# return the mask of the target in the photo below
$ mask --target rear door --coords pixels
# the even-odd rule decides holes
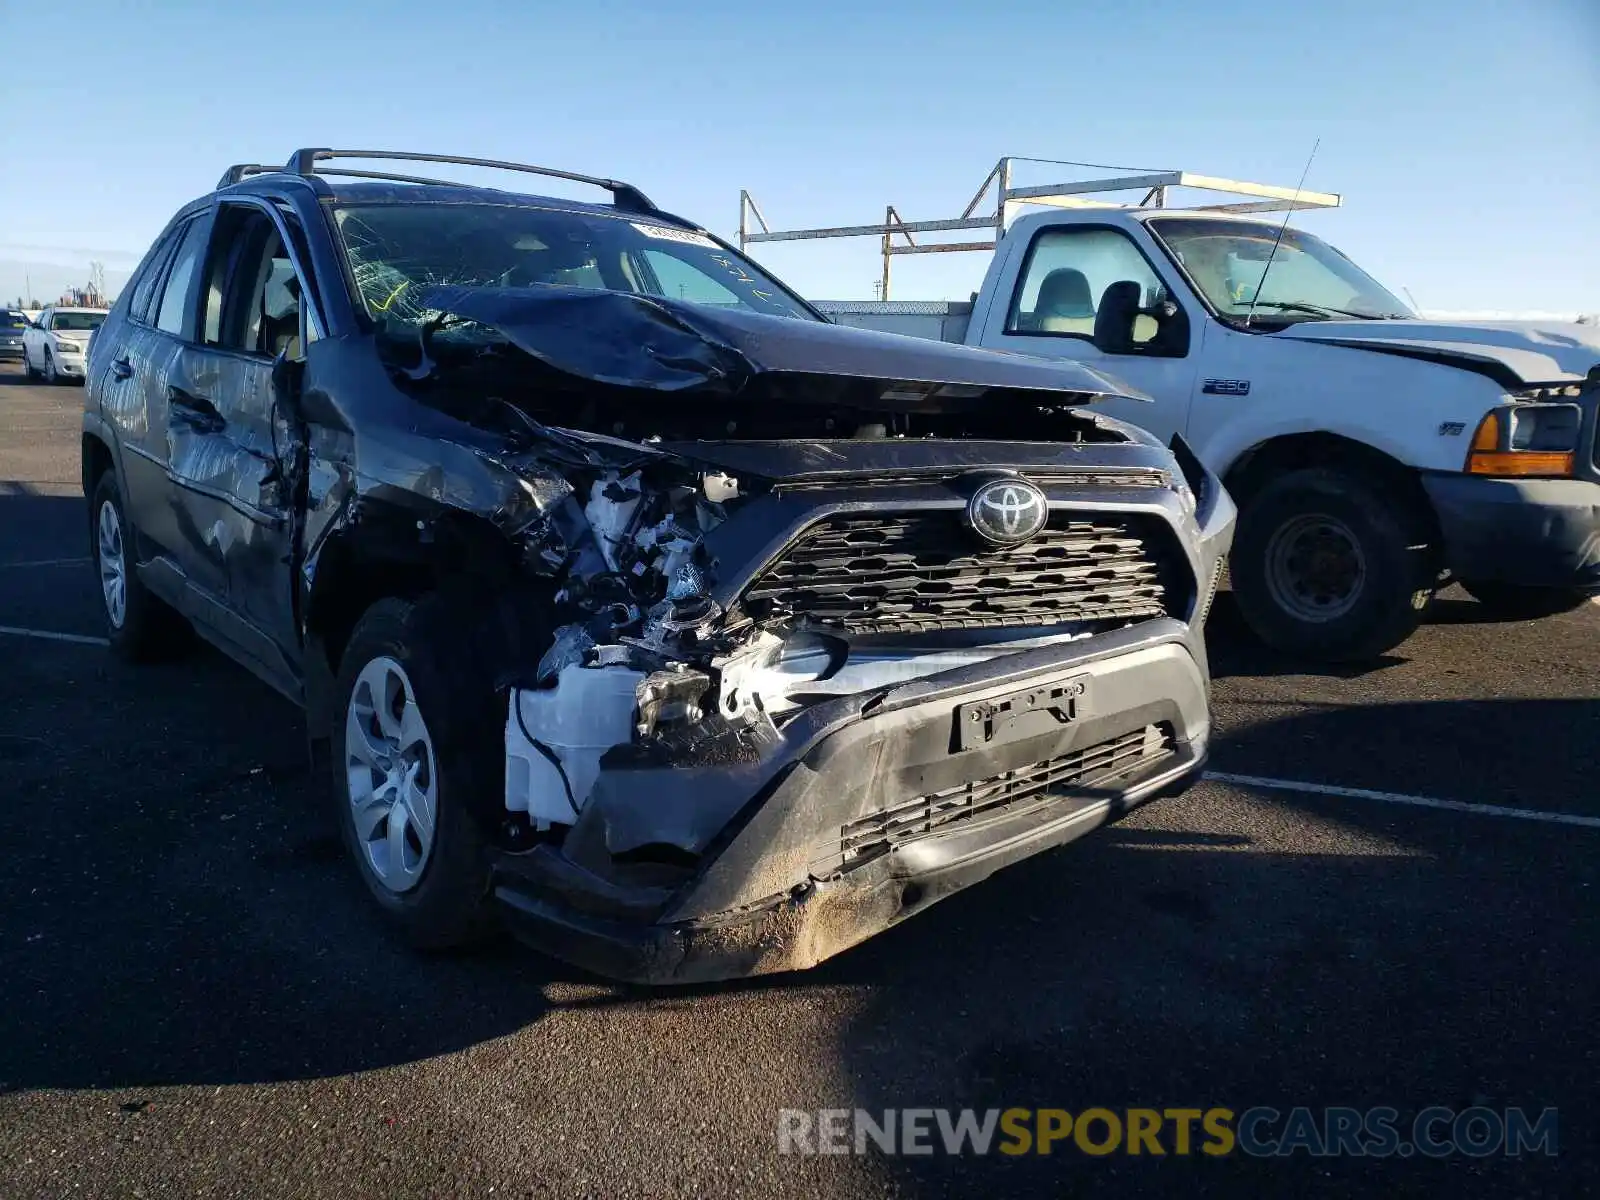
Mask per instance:
[[[1081,361],[1129,383],[1152,398],[1153,403],[1115,399],[1095,403],[1095,408],[1145,428],[1165,442],[1184,429],[1198,373],[1199,345],[1205,322],[1191,319],[1180,293],[1173,290],[1127,232],[1110,225],[1061,224],[1039,226],[1016,266],[1008,266],[995,302],[1010,305],[1003,313],[991,313],[981,344],[992,348]],[[1103,333],[1109,328],[1121,336],[1096,338],[1097,321]]]
[[[106,363],[98,390],[102,416],[116,429],[125,505],[139,539],[138,559],[155,563],[151,585],[170,602],[178,603],[184,557],[179,506],[170,473],[167,428],[169,419],[168,378],[193,327],[199,272],[212,218],[204,209],[169,231],[165,248],[137,282],[125,320],[111,331],[115,342],[95,355],[95,364]]]

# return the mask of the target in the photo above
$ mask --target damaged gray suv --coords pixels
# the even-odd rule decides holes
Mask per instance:
[[[113,648],[131,659],[158,654],[192,629],[306,709],[313,757],[329,772],[341,834],[372,898],[417,945],[451,945],[504,921],[532,945],[611,977],[652,982],[703,980],[808,967],[1018,860],[1064,843],[1197,778],[1205,758],[1210,717],[1203,624],[1233,530],[1233,504],[1191,453],[1086,407],[1126,388],[1086,367],[839,327],[731,247],[620,182],[463,157],[302,149],[283,167],[230,167],[215,192],[181,209],[146,257],[91,346],[82,448],[90,532]],[[589,204],[330,163],[354,158],[494,167],[606,189],[610,203]]]

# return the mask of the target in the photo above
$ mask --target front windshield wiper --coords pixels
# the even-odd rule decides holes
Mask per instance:
[[[1333,317],[1342,316],[1368,320],[1391,319],[1399,319],[1399,315],[1356,311],[1328,306],[1295,301],[1258,300],[1254,302],[1256,308],[1266,307],[1287,311],[1305,312],[1312,315]]]

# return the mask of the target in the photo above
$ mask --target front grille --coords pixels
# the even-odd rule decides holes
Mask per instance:
[[[1156,724],[1063,756],[923,796],[896,807],[875,812],[842,827],[836,855],[824,855],[824,869],[847,870],[886,853],[907,842],[980,817],[994,817],[1045,801],[1050,793],[1102,788],[1176,754],[1172,730],[1167,724]]]
[[[1159,519],[1055,514],[1035,539],[1016,547],[992,548],[980,544],[957,511],[831,518],[810,527],[746,588],[739,606],[743,616],[759,622],[787,616],[802,624],[858,633],[899,633],[972,628],[1049,626],[1069,622],[1131,621],[1179,613],[1176,552],[1170,549],[1171,533]]]

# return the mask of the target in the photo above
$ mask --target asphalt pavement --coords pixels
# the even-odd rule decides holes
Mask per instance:
[[[1379,664],[1334,672],[1283,659],[1253,644],[1224,596],[1214,620],[1215,780],[1073,845],[1021,864],[808,973],[745,984],[652,992],[610,985],[506,943],[468,955],[422,957],[398,947],[376,922],[305,767],[300,717],[286,702],[211,651],[137,670],[107,655],[78,480],[79,389],[25,386],[16,372],[0,381],[0,1196],[986,1196],[1011,1194],[1580,1195],[1600,1177],[1596,1114],[1600,840],[1600,605],[1538,623],[1493,623],[1459,590],[1444,594],[1417,635]],[[1251,1108],[1427,1108],[1559,1111],[1557,1153],[1361,1156],[1086,1153],[1065,1140],[1050,1155],[780,1154],[780,1110]]]

